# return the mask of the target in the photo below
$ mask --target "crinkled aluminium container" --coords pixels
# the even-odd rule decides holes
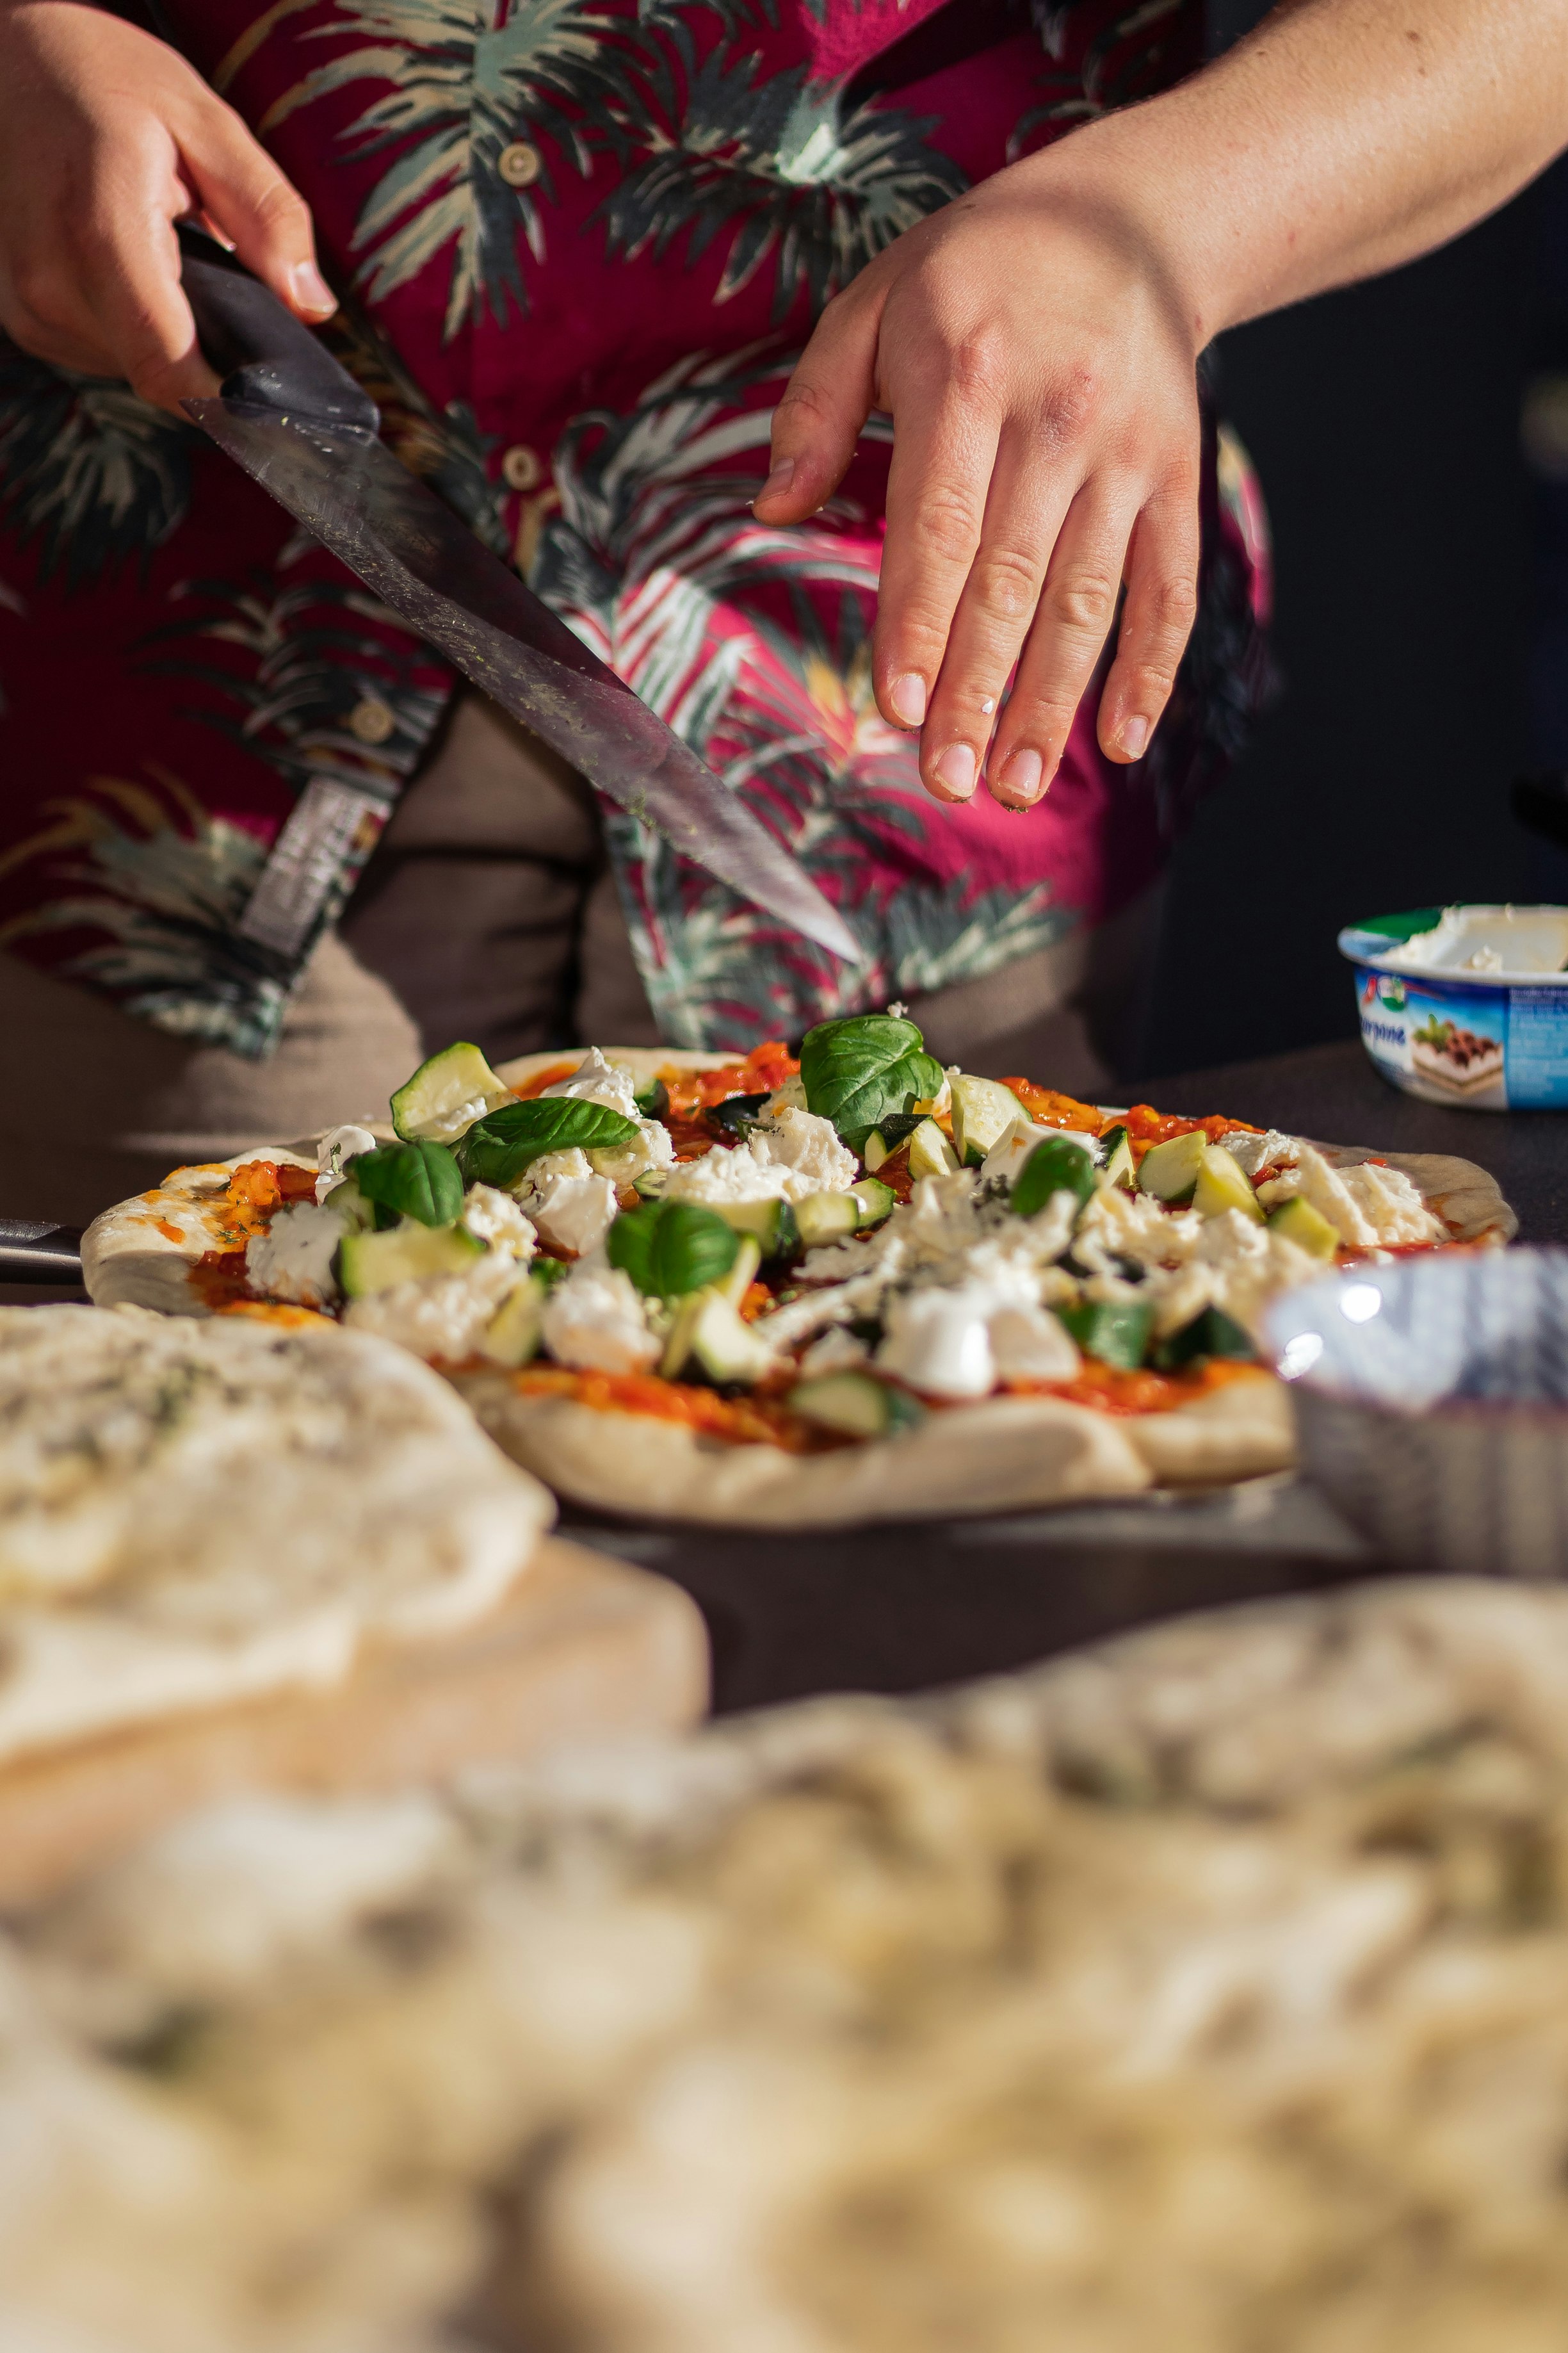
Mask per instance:
[[[1568,907],[1466,904],[1371,919],[1341,932],[1337,944],[1354,968],[1362,1039],[1378,1071],[1394,1086],[1427,1101],[1475,1111],[1568,1108]]]

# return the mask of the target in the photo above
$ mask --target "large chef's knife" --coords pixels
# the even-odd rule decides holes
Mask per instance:
[[[860,950],[841,918],[798,863],[674,733],[426,485],[411,475],[379,440],[377,406],[271,293],[201,230],[182,224],[183,280],[205,353],[224,379],[220,397],[184,402],[186,412],[235,460],[421,635],[493,699],[619,804],[747,899],[845,961],[858,962]]]

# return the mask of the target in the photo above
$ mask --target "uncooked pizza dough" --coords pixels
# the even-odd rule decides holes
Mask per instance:
[[[441,1634],[488,1611],[520,1573],[554,1511],[548,1493],[485,1440],[447,1385],[405,1352],[311,1319],[296,1330],[236,1317],[204,1322],[64,1304],[0,1310],[0,1761],[139,1722],[289,1687],[331,1685],[344,1675],[363,1643]]]

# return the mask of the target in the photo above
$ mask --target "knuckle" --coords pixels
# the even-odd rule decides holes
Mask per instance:
[[[946,565],[970,565],[979,533],[979,519],[973,502],[959,491],[938,488],[923,497],[914,520],[914,539],[921,557]]]
[[[947,372],[952,386],[967,406],[1000,406],[1004,398],[1007,364],[1002,339],[993,329],[981,328],[956,338],[948,344],[945,356]]]
[[[1072,441],[1080,438],[1093,418],[1101,400],[1102,385],[1099,372],[1088,362],[1079,362],[1063,372],[1050,387],[1046,403],[1048,427],[1053,438],[1060,441]]]
[[[265,181],[252,199],[251,209],[258,226],[268,235],[295,236],[309,227],[310,214],[304,200],[287,179],[279,174]]]
[[[1037,606],[1043,567],[1026,550],[999,546],[983,550],[974,566],[973,584],[979,601],[987,611],[1010,622],[1026,623]]]
[[[24,319],[35,328],[48,329],[63,322],[66,310],[65,287],[59,273],[48,263],[25,258],[14,265],[10,272],[12,296]]]
[[[1171,575],[1161,580],[1152,594],[1151,619],[1152,630],[1158,635],[1184,642],[1195,620],[1197,612],[1197,593],[1195,582],[1188,573]]]
[[[1102,638],[1109,628],[1119,585],[1103,570],[1081,566],[1067,573],[1047,588],[1046,599],[1050,619],[1061,629],[1076,636]]]

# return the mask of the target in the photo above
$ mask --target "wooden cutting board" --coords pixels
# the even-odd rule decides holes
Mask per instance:
[[[193,1806],[256,1790],[365,1795],[433,1779],[463,1767],[525,1760],[552,1746],[600,1736],[677,1730],[695,1722],[708,1704],[709,1657],[705,1626],[693,1602],[668,1581],[554,1537],[545,1538],[508,1600],[486,1620],[447,1641],[372,1653],[347,1683],[326,1694],[290,1694],[121,1733],[0,1769],[0,1907],[35,1903]]]

